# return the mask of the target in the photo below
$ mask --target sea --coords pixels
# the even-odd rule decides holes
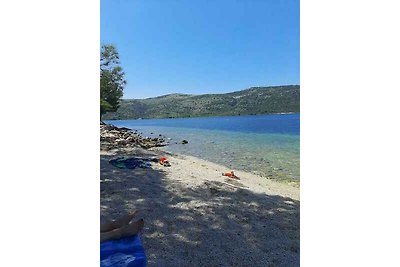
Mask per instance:
[[[156,119],[116,120],[105,122],[120,127],[125,127],[136,130],[144,136],[152,138],[162,136],[169,141],[169,145],[162,149],[169,152],[193,156],[226,166],[230,170],[241,170],[253,173],[270,179],[287,180],[300,180],[300,114],[274,114],[272,115],[258,115],[190,118]],[[182,144],[182,140],[187,140],[188,144]]]

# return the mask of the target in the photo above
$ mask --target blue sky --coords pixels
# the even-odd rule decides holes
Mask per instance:
[[[117,47],[128,83],[124,91],[124,98],[144,98],[173,93],[201,94],[208,93],[222,93],[245,89],[252,86],[299,84],[300,78],[300,0],[225,0],[203,1],[191,0],[101,0],[101,43],[112,43]]]

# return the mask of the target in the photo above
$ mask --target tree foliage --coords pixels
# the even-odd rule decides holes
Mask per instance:
[[[115,111],[118,109],[120,100],[123,95],[123,89],[126,84],[126,80],[124,78],[124,73],[122,67],[120,66],[119,55],[116,48],[112,45],[106,44],[101,47],[100,70],[100,114],[101,116],[107,112]]]

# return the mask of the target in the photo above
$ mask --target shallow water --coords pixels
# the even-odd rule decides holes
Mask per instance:
[[[300,179],[300,114],[287,114],[285,115],[270,115],[240,116],[197,118],[135,120],[107,121],[119,127],[128,127],[139,131],[145,136],[156,137],[160,134],[170,139],[170,145],[164,149],[174,153],[190,155],[227,166],[231,169],[248,171],[266,177],[277,179]],[[179,143],[184,139],[188,140],[189,144],[183,145]]]

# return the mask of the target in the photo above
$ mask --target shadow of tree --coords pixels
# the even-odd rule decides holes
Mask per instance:
[[[300,202],[295,200],[278,196],[255,193],[249,190],[234,188],[222,183],[207,181],[196,187],[188,187],[184,182],[167,178],[165,171],[152,169],[137,169],[131,170],[114,168],[108,162],[113,156],[101,156],[101,221],[117,218],[135,209],[146,209],[139,214],[145,219],[145,226],[142,236],[149,266],[299,266],[299,240],[300,236],[299,213]]]

